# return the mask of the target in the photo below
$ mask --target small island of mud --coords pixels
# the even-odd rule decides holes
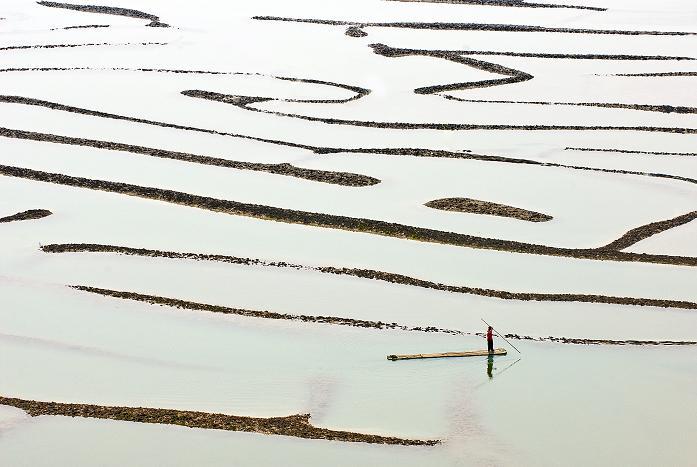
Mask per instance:
[[[426,202],[425,206],[435,209],[458,212],[480,214],[513,218],[526,221],[535,222],[543,222],[551,220],[552,216],[511,206],[473,199],[467,198],[445,198]]]

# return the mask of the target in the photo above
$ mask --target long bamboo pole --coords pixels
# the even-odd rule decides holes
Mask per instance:
[[[518,353],[522,355],[522,353],[509,341],[504,337],[495,329],[491,325],[481,318],[480,318],[487,326],[492,327],[492,329],[497,335],[503,339],[515,349]]]

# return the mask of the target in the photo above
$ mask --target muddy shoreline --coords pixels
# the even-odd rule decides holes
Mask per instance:
[[[175,425],[195,428],[258,433],[270,435],[281,435],[309,439],[319,439],[349,442],[411,446],[431,446],[439,443],[439,440],[420,440],[333,430],[315,427],[310,424],[310,414],[301,414],[281,417],[261,418],[214,413],[156,408],[109,406],[86,404],[36,401],[0,396],[0,405],[11,406],[26,411],[31,417],[42,416],[59,416],[104,419],[142,423]]]
[[[441,291],[489,297],[507,300],[594,303],[685,309],[697,309],[697,303],[684,301],[582,294],[515,292],[444,284],[389,272],[366,269],[326,266],[309,266],[278,261],[267,261],[255,258],[247,258],[223,255],[167,251],[98,244],[52,244],[42,246],[41,250],[47,253],[113,253],[132,256],[221,262],[240,265],[285,268],[314,271],[328,274],[343,275]]]
[[[13,215],[0,218],[0,223],[7,223],[17,221],[39,219],[49,216],[53,214],[51,211],[43,209],[34,209],[30,210],[24,211]]]
[[[552,216],[511,206],[485,201],[466,198],[444,198],[427,202],[424,205],[431,208],[446,211],[479,214],[511,218],[532,222],[543,222],[551,220]]]

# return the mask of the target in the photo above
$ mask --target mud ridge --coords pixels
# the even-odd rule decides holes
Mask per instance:
[[[639,131],[687,134],[697,134],[697,129],[693,128],[636,126],[595,126],[573,125],[519,125],[497,124],[441,123],[383,122],[363,121],[311,116],[260,109],[252,105],[275,100],[267,97],[230,95],[199,90],[188,90],[181,93],[190,97],[206,99],[233,105],[242,109],[271,115],[321,123],[385,129],[458,131],[465,130],[525,130],[538,131],[557,130],[580,131]],[[431,94],[447,91],[489,87],[517,83],[533,79],[532,75],[522,71],[492,63],[463,56],[461,51],[435,51],[411,49],[399,49],[380,44],[372,44],[373,52],[386,57],[425,56],[443,59],[474,68],[506,76],[502,78],[428,86],[415,89],[416,94]]]
[[[378,43],[369,45],[375,54],[391,58],[409,56],[418,56],[431,57],[443,59],[479,70],[506,76],[505,78],[499,78],[484,80],[432,86],[417,88],[413,91],[417,94],[432,94],[437,92],[490,87],[501,85],[512,84],[533,79],[534,76],[520,70],[464,56],[466,54],[450,51],[437,51],[397,48]]]
[[[146,199],[156,200],[215,212],[279,222],[309,226],[342,230],[424,242],[446,244],[454,246],[478,249],[487,249],[505,252],[597,260],[624,261],[693,266],[697,264],[697,257],[692,257],[627,253],[604,249],[572,249],[468,235],[371,219],[360,218],[281,208],[214,198],[170,190],[102,180],[91,179],[10,166],[0,165],[0,175],[75,187],[121,194]]]
[[[232,137],[262,142],[289,147],[305,149],[312,151],[317,147],[302,144],[284,141],[274,140],[202,128],[176,124],[120,115],[111,113],[71,106],[49,101],[19,96],[0,95],[0,103],[6,103],[26,105],[48,108],[54,110],[102,118],[126,121],[155,126],[197,132],[214,135]]]
[[[449,51],[441,50],[433,50],[427,52],[444,53],[455,53],[462,56],[476,55],[489,56],[496,56],[519,57],[530,58],[553,59],[593,60],[639,61],[678,61],[695,60],[695,57],[683,56],[649,55],[623,54],[596,54],[552,53],[526,52],[498,51],[466,50]],[[415,51],[421,51],[419,49],[410,49]]]
[[[390,1],[411,2],[418,3],[441,3],[454,4],[503,7],[537,8],[568,9],[575,9],[595,11],[607,11],[607,8],[577,5],[555,4],[539,3],[527,2],[520,0],[387,0]]]
[[[433,445],[438,444],[439,440],[418,440],[334,430],[312,426],[310,422],[310,414],[301,414],[281,417],[261,418],[213,413],[156,408],[108,406],[86,404],[47,402],[5,397],[0,395],[0,405],[11,406],[23,410],[33,417],[45,415],[105,419],[143,423],[151,423],[183,426],[191,428],[214,429],[230,431],[251,432],[272,435],[280,435],[311,439],[321,439],[339,441],[410,446]]]
[[[299,168],[288,163],[269,164],[250,162],[236,161],[220,158],[146,147],[114,142],[87,139],[4,128],[0,127],[0,137],[87,147],[116,151],[121,151],[129,153],[206,165],[242,170],[258,171],[344,186],[363,187],[378,184],[380,180],[369,176],[345,172],[338,172]]]
[[[459,334],[458,331],[433,328],[425,328],[417,327],[413,328],[395,323],[386,323],[379,321],[362,320],[331,316],[322,316],[289,314],[259,310],[242,309],[183,300],[165,297],[126,291],[122,291],[78,285],[72,285],[71,288],[81,291],[109,297],[142,302],[150,304],[175,308],[256,318],[297,321],[303,322],[378,329],[390,329],[408,331],[442,332],[452,334]]]
[[[623,153],[628,154],[662,155],[679,156],[697,156],[697,153],[664,152],[654,151],[629,150],[623,149],[592,148],[571,147],[567,147],[563,150],[575,151],[596,152]]]
[[[401,28],[412,29],[445,30],[474,31],[517,32],[573,33],[578,34],[625,35],[657,35],[680,36],[695,35],[695,32],[679,31],[650,31],[628,30],[569,28],[548,27],[529,25],[499,24],[442,22],[368,22],[297,18],[270,16],[253,16],[252,19],[263,21],[276,21],[314,24],[336,26],[357,26],[362,28],[369,27]]]
[[[422,327],[412,327],[391,323],[326,316],[294,315],[263,311],[240,309],[143,294],[84,286],[69,286],[74,289],[107,297],[143,302],[148,304],[183,309],[266,319],[279,319],[324,324],[348,326],[381,330],[398,330],[412,332],[433,332],[454,335],[474,335],[484,337],[483,333],[445,329],[432,326]],[[603,345],[696,345],[697,342],[689,341],[665,341],[593,339],[558,337],[542,337],[522,336],[515,334],[507,334],[506,338],[544,342],[552,342],[568,344]]]
[[[493,100],[467,99],[460,98],[453,96],[443,95],[442,97],[463,102],[480,103],[520,104],[535,105],[566,106],[577,106],[633,110],[666,113],[692,114],[697,113],[697,108],[693,107],[665,105],[633,104],[615,103],[598,103],[580,102],[576,103],[572,102],[538,101]]]
[[[542,222],[551,220],[552,216],[511,206],[485,201],[478,200],[467,198],[444,198],[426,202],[425,206],[435,209],[458,212],[480,214],[512,218],[533,222]]]
[[[233,105],[245,110],[277,116],[291,118],[320,123],[373,128],[404,130],[430,130],[453,131],[492,130],[562,131],[628,131],[685,134],[697,134],[697,128],[642,126],[617,126],[525,124],[521,125],[505,124],[438,123],[394,122],[361,121],[326,117],[318,117],[259,109],[251,106],[252,104],[274,100],[266,97],[230,95],[198,90],[187,90],[180,93],[186,96],[210,100]],[[459,83],[418,88],[415,92],[426,94],[437,92],[463,89],[470,84],[474,87],[493,86],[503,84],[502,80],[488,80],[485,86],[484,82],[468,83]],[[506,81],[507,85],[514,81]]]
[[[687,71],[685,72],[666,72],[644,73],[634,73],[616,74],[606,75],[609,76],[634,77],[682,77],[682,76],[686,77],[697,76],[697,71]]]
[[[83,29],[88,29],[107,28],[111,26],[109,25],[103,25],[97,24],[95,25],[83,25],[69,26],[61,28],[52,28],[51,31],[62,30]]]
[[[693,341],[652,340],[620,340],[598,339],[573,338],[565,337],[542,337],[522,336],[515,334],[506,334],[505,337],[509,339],[525,340],[529,340],[541,342],[551,342],[567,344],[594,345],[632,345],[641,346],[645,345],[652,346],[688,346],[697,345],[697,342]],[[482,337],[485,337],[482,332]]]
[[[6,223],[16,221],[28,220],[39,219],[49,216],[53,214],[51,211],[43,209],[33,209],[18,213],[13,215],[0,218],[0,223]]]
[[[396,284],[455,293],[483,296],[507,300],[597,303],[642,306],[654,306],[666,308],[697,309],[697,304],[691,302],[671,300],[580,294],[513,292],[499,290],[450,285],[419,279],[405,275],[375,270],[327,266],[309,266],[278,261],[265,261],[260,259],[211,254],[186,253],[97,244],[53,244],[41,246],[41,250],[47,253],[112,253],[133,256],[219,262],[239,265],[284,268],[312,271],[328,274],[343,275],[365,279],[376,280]],[[400,330],[416,330],[393,324]],[[449,330],[439,330],[447,333],[460,332]]]
[[[49,49],[60,48],[74,48],[81,47],[104,46],[126,46],[139,45],[143,46],[152,45],[168,45],[167,43],[157,42],[126,43],[105,43],[95,43],[73,44],[48,44],[30,45],[12,46],[0,47],[0,51],[16,50],[37,49],[45,48]]]
[[[648,172],[641,172],[618,169],[612,169],[536,161],[535,160],[478,154],[467,151],[458,152],[454,151],[428,149],[423,148],[316,148],[312,151],[318,154],[349,153],[400,156],[447,158],[478,160],[492,162],[534,165],[544,167],[554,167],[574,170],[593,171],[626,175],[643,176],[672,179],[697,184],[697,179],[668,174]]]
[[[352,97],[335,99],[274,99],[286,102],[309,103],[346,103],[363,97],[370,94],[371,90],[357,86],[315,79],[290,77],[251,72],[235,72],[204,70],[148,68],[106,67],[25,67],[23,68],[0,68],[0,72],[19,72],[34,71],[45,72],[68,71],[119,71],[186,74],[223,75],[250,76],[266,77],[284,81],[313,84],[341,89],[354,93]],[[140,45],[168,45],[165,43],[146,43]],[[124,45],[116,44],[100,43],[102,44],[82,44],[85,45]],[[13,46],[27,48],[44,46]],[[62,45],[50,45],[46,47],[57,47]],[[64,45],[70,47],[72,45]]]
[[[475,154],[466,150],[460,152],[419,148],[331,148],[321,147],[287,141],[269,139],[202,128],[163,122],[121,115],[71,106],[54,102],[19,96],[0,95],[0,103],[6,103],[36,106],[64,112],[125,121],[161,127],[250,140],[276,145],[307,150],[317,154],[353,153],[391,155],[395,156],[434,157],[469,159],[505,163],[516,163],[534,165],[545,167],[552,167],[627,175],[631,175],[671,179],[696,184],[697,180],[680,176],[660,173],[640,172],[617,169],[610,169],[542,162],[526,159]],[[176,73],[181,71],[171,70],[167,71]]]
[[[697,219],[697,211],[693,211],[670,219],[651,223],[632,229],[616,240],[602,247],[603,249],[622,250],[627,248],[645,239],[668,230],[675,227],[683,225]]]
[[[145,26],[154,27],[170,27],[169,25],[161,22],[158,16],[150,14],[137,10],[117,7],[90,5],[84,5],[72,4],[49,1],[38,1],[37,3],[42,6],[66,9],[83,12],[121,16],[148,20],[151,22]]]

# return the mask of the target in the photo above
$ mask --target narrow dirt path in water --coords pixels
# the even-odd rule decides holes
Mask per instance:
[[[344,186],[362,187],[374,185],[380,183],[380,179],[360,174],[309,169],[294,166],[289,163],[279,163],[269,164],[232,160],[228,159],[133,145],[129,144],[64,136],[5,128],[0,127],[0,137],[95,148],[187,162],[233,169],[264,172],[314,181]]]
[[[303,414],[279,417],[261,418],[214,413],[157,408],[110,406],[74,403],[47,402],[5,397],[0,396],[0,405],[11,406],[23,410],[33,417],[45,415],[102,419],[183,426],[191,428],[213,429],[230,431],[251,432],[272,435],[281,435],[299,438],[332,440],[337,441],[410,446],[433,445],[438,444],[439,440],[418,440],[327,429],[310,425],[310,414]]]
[[[629,253],[600,248],[580,249],[566,248],[476,236],[377,220],[289,209],[265,205],[245,203],[197,195],[171,190],[100,180],[91,179],[10,166],[0,165],[0,175],[61,185],[122,194],[139,198],[156,200],[210,211],[286,223],[343,230],[416,241],[445,244],[476,249],[484,249],[508,252],[604,261],[622,261],[693,266],[697,266],[697,257],[693,257]]]
[[[281,313],[263,310],[253,310],[229,307],[134,292],[114,290],[74,284],[71,288],[81,291],[118,299],[136,301],[155,305],[188,310],[265,319],[297,321],[308,323],[347,326],[367,329],[384,330],[394,330],[412,332],[440,333],[454,335],[484,336],[483,333],[441,328],[434,326],[409,326],[396,323],[331,316],[304,315]],[[521,336],[516,334],[506,334],[506,338],[544,342],[552,342],[570,344],[599,345],[697,345],[695,341],[651,340],[622,340],[592,339],[548,336],[544,337]]]
[[[490,297],[507,300],[598,303],[641,306],[653,306],[666,308],[697,309],[697,303],[685,301],[583,294],[516,292],[445,284],[416,278],[400,274],[376,270],[330,266],[309,266],[278,261],[267,261],[255,258],[247,258],[224,255],[177,252],[97,244],[53,244],[41,246],[42,251],[49,253],[113,253],[134,256],[220,262],[240,265],[285,268],[315,271],[328,274],[343,275],[441,291]]]

